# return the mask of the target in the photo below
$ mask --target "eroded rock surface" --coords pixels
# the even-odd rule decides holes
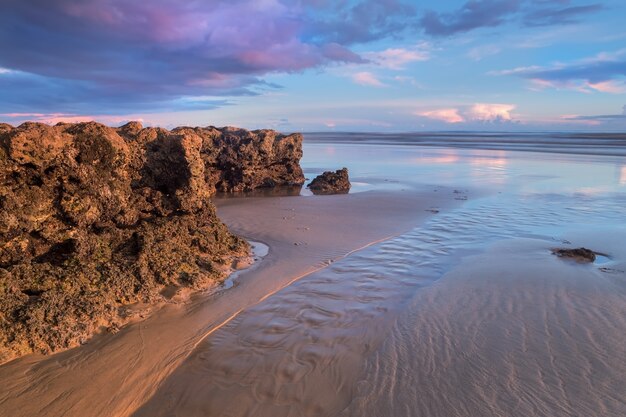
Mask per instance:
[[[596,253],[590,249],[584,248],[566,249],[553,249],[551,252],[559,257],[572,259],[578,262],[585,263],[590,263],[596,261]]]
[[[222,280],[234,258],[248,255],[249,247],[245,241],[231,234],[218,218],[209,197],[217,191],[244,191],[266,186],[302,184],[304,179],[300,166],[302,138],[299,134],[284,136],[270,130],[250,131],[232,128],[178,128],[171,131],[158,128],[143,128],[137,121],[113,129],[97,123],[47,125],[35,123],[25,123],[16,128],[0,123],[0,362],[28,352],[48,353],[82,343],[101,327],[120,324],[123,320],[118,313],[120,307],[131,303],[160,301],[164,287],[179,286],[201,289],[214,285]]]
[[[330,171],[327,171],[313,179],[307,187],[315,194],[343,194],[349,192],[351,186],[348,174],[348,169],[345,167],[334,172]]]

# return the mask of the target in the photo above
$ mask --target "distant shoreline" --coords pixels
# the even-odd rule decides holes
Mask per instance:
[[[615,156],[621,157],[626,156],[626,133],[615,134],[605,133],[600,134],[574,133],[502,133],[468,132],[398,133],[390,134],[348,132],[336,133],[317,132],[303,134],[305,142],[320,143],[346,144],[393,145],[495,150],[552,153],[560,153],[580,155]]]

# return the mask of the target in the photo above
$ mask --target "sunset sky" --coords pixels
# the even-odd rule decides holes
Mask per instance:
[[[235,125],[249,128],[270,127],[285,131],[572,130],[614,131],[626,128],[626,0],[474,0],[468,1],[334,0],[0,0],[0,121],[16,125],[27,119],[48,122],[95,119],[114,126],[137,118],[150,125]]]

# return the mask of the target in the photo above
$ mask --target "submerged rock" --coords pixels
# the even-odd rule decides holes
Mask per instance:
[[[159,128],[144,128],[136,121],[116,129],[93,123],[51,125],[26,123],[14,128],[5,124],[0,125],[0,362],[28,352],[48,353],[82,343],[102,326],[118,325],[120,307],[131,303],[160,301],[162,289],[171,285],[199,289],[214,285],[223,279],[234,257],[247,257],[250,248],[245,241],[231,234],[218,218],[209,197],[216,191],[243,191],[267,186],[302,184],[304,179],[300,165],[302,137],[298,134],[285,136],[271,130],[249,131],[232,128],[178,128],[171,131]]]
[[[343,194],[349,192],[351,186],[348,174],[348,169],[345,167],[334,172],[330,171],[327,171],[313,179],[307,187],[315,194]]]
[[[583,248],[567,249],[553,249],[551,252],[559,257],[569,258],[583,263],[590,263],[596,261],[596,253],[589,249],[582,247]]]

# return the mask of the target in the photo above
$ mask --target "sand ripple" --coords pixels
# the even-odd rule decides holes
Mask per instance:
[[[553,195],[530,195],[519,198],[494,197],[480,200],[431,220],[425,227],[357,253],[307,277],[249,309],[197,346],[192,355],[172,374],[135,416],[204,415],[245,416],[331,416],[335,415],[416,416],[622,416],[626,411],[623,388],[626,384],[626,276],[605,273],[596,266],[569,264],[551,255],[549,249],[566,237],[613,255],[616,265],[626,259],[625,251],[617,242],[626,237],[626,231],[611,230],[609,235],[582,231],[569,237],[567,230],[585,225],[596,230],[624,218],[624,196],[563,198]]]

